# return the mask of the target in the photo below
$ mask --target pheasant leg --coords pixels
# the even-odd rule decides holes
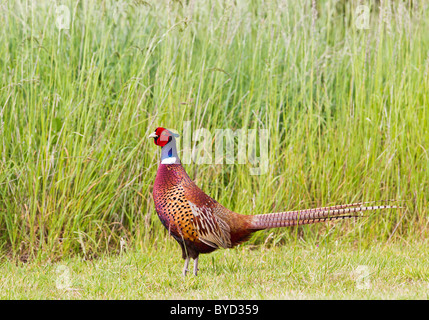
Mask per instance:
[[[197,276],[197,273],[199,269],[198,268],[198,256],[194,261],[194,275]]]
[[[191,257],[187,257],[185,260],[185,262],[182,274],[184,275],[182,276],[186,276],[186,274],[189,270],[188,269],[190,258]]]

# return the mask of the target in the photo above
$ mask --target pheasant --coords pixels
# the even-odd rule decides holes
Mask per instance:
[[[363,206],[363,203],[357,203],[331,206],[304,210],[252,215],[245,215],[236,213],[226,208],[206,194],[192,181],[184,169],[177,154],[176,139],[179,135],[159,126],[148,138],[154,138],[154,143],[161,148],[161,158],[154,184],[153,195],[156,211],[162,223],[171,235],[179,244],[182,250],[182,257],[185,261],[182,275],[187,275],[190,258],[194,259],[194,266],[193,273],[197,276],[198,268],[198,259],[200,254],[210,253],[219,248],[231,248],[249,239],[252,233],[265,229],[317,223],[347,218],[358,217],[357,213],[364,211],[391,208],[396,208],[396,206],[385,205],[379,206]]]

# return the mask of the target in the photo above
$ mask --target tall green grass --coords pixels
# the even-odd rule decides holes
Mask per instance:
[[[357,29],[357,1],[149,1],[57,1],[70,9],[70,29],[59,29],[57,24],[62,14],[52,1],[3,1],[0,7],[0,138],[0,245],[2,252],[23,259],[33,258],[54,259],[78,253],[88,257],[120,248],[121,244],[143,248],[165,240],[168,236],[155,215],[151,193],[160,151],[145,137],[159,125],[181,131],[185,121],[191,121],[193,130],[204,127],[214,134],[215,129],[267,129],[269,133],[269,173],[258,176],[249,175],[250,165],[189,164],[185,166],[189,174],[207,193],[232,210],[247,214],[281,211],[331,204],[384,199],[404,200],[404,209],[381,212],[364,220],[262,232],[251,241],[296,241],[303,236],[308,241],[324,241],[330,237],[367,244],[376,241],[428,237],[429,143],[429,7],[422,1],[366,1],[370,10],[369,29]]]

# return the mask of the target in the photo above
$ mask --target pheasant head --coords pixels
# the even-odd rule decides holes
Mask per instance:
[[[155,131],[149,135],[149,138],[154,138],[154,144],[161,147],[161,164],[176,164],[181,163],[177,153],[176,142],[176,138],[180,136],[167,129],[161,127],[157,127]]]

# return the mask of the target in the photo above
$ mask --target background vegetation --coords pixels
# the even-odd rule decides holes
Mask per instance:
[[[331,239],[367,247],[375,242],[414,241],[428,236],[429,166],[429,5],[424,1],[192,1],[21,1],[0,2],[0,194],[0,249],[2,254],[25,261],[29,259],[52,260],[78,255],[87,259],[108,252],[120,252],[124,247],[150,251],[169,237],[156,216],[151,193],[160,151],[145,137],[159,125],[182,131],[184,121],[191,121],[192,129],[269,129],[269,172],[259,176],[249,175],[251,164],[219,165],[186,165],[186,170],[207,193],[232,210],[247,214],[292,210],[331,204],[388,199],[404,200],[404,209],[384,211],[363,220],[260,232],[250,241],[256,244],[298,243],[301,238],[312,245]],[[368,29],[357,28],[362,12],[356,10],[360,3],[370,8]],[[69,29],[59,28],[68,21],[59,5],[65,5],[70,11]]]

